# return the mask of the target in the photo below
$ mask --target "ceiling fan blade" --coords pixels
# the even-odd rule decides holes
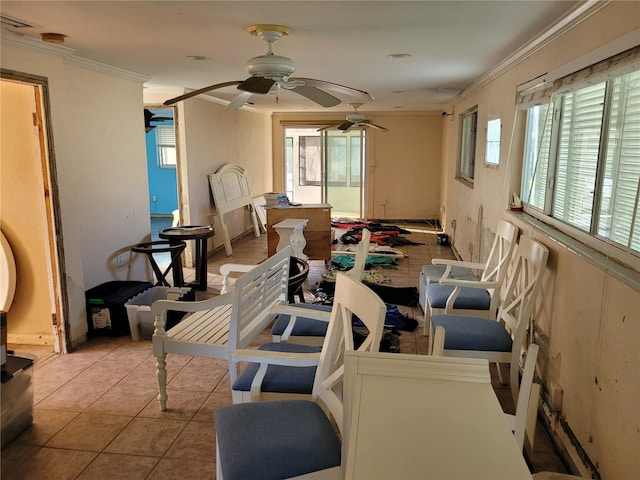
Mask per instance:
[[[364,121],[365,122],[360,122],[360,125],[373,128],[381,131],[388,132],[389,130],[387,128],[371,123]]]
[[[239,84],[237,88],[240,90],[258,94],[267,94],[271,89],[276,82],[271,79],[258,76],[252,76],[247,79]]]
[[[338,128],[339,125],[337,124],[332,124],[334,125],[330,125],[317,129],[317,131],[324,131],[333,129]]]
[[[291,89],[291,91],[295,92],[324,107],[330,107],[335,106],[341,103],[340,99],[313,86],[303,85]]]
[[[350,87],[334,83],[321,80],[306,78],[296,78],[288,78],[288,82],[297,81],[303,81],[306,86],[314,87],[335,92],[336,93],[353,96],[362,96],[368,101],[372,101],[375,99],[368,92]]]
[[[247,91],[243,91],[235,97],[229,104],[227,107],[227,110],[237,109],[244,105],[253,94]]]
[[[172,105],[176,103],[201,94],[210,91],[230,86],[237,85],[242,83],[242,81],[230,81],[212,85],[198,89],[177,97],[168,100],[164,102],[164,105]]]
[[[351,128],[357,124],[347,121],[338,126],[339,131],[340,130],[347,131],[351,129]]]

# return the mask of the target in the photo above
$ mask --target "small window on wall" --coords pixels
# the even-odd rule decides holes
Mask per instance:
[[[177,163],[175,140],[175,131],[173,125],[160,125],[155,127],[156,131],[156,143],[158,150],[158,158],[159,166],[163,168],[175,168]]]
[[[492,166],[499,166],[500,156],[501,119],[499,118],[487,120],[487,139],[485,159],[485,164]]]
[[[461,115],[461,130],[460,153],[457,176],[461,179],[473,184],[474,178],[477,128],[477,107],[475,107]]]

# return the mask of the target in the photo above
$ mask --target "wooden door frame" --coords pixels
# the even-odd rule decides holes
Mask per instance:
[[[48,84],[48,78],[6,69],[0,69],[0,80],[7,80],[33,87],[36,110],[34,117],[34,126],[38,127],[39,146],[44,189],[43,196],[46,211],[48,236],[46,240],[50,262],[48,275],[52,293],[55,312],[52,312],[52,324],[54,340],[54,350],[58,353],[66,353],[71,352],[68,291],[65,281],[66,275],[58,184],[53,134],[50,115],[50,100]]]

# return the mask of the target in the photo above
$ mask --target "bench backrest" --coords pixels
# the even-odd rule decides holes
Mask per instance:
[[[270,311],[271,307],[280,303],[287,303],[287,298],[289,271],[290,247],[287,247],[266,260],[236,280],[233,291],[232,316],[230,324],[228,349],[230,357],[236,349],[247,347],[266,327],[273,317]]]

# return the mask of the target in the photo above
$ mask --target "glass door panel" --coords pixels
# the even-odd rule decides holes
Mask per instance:
[[[286,193],[291,201],[301,203],[328,203],[332,205],[332,216],[362,218],[364,186],[364,131],[358,130],[346,133],[338,130],[318,132],[316,127],[285,127],[284,156]]]

